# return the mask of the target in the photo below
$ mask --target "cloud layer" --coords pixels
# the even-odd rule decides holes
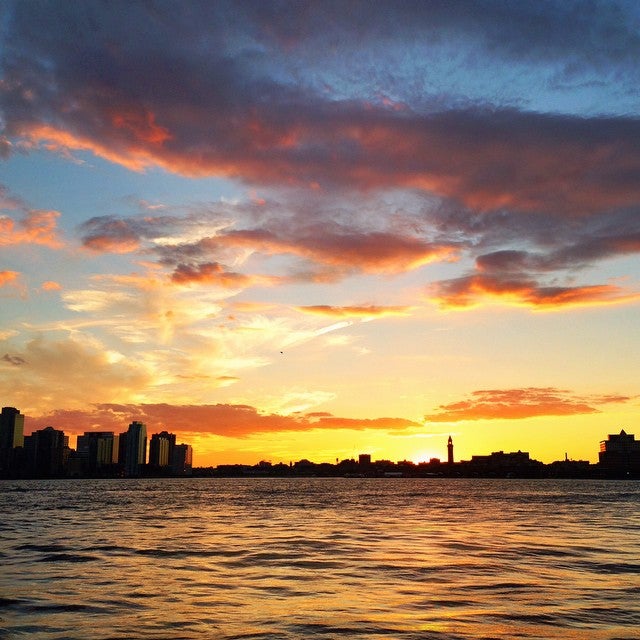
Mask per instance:
[[[117,19],[101,4],[43,3],[37,17],[27,4],[17,2],[8,12],[7,44],[3,55],[4,80],[0,100],[7,137],[16,148],[35,144],[70,150],[84,149],[138,171],[154,165],[186,175],[219,175],[260,183],[374,187],[415,187],[483,211],[507,207],[523,211],[580,214],[638,203],[640,121],[635,117],[544,113],[470,101],[462,107],[453,100],[436,108],[405,88],[400,100],[373,100],[353,75],[351,87],[361,89],[360,96],[342,95],[338,87],[346,86],[334,61],[331,67],[336,88],[323,94],[317,85],[321,71],[309,61],[329,43],[311,29],[320,18],[317,7],[290,6],[285,16],[270,2],[260,11],[255,4],[220,3],[184,10],[171,3],[148,8],[144,5],[130,6]],[[396,32],[369,14],[362,27],[353,18],[366,12],[362,5],[345,13],[333,5],[322,8],[324,20],[337,26],[325,36],[329,39],[349,28],[363,33],[364,43],[372,46],[383,27],[391,50],[444,28],[471,55],[476,52],[524,64],[533,53],[566,62],[562,55],[579,55],[583,76],[611,63],[630,79],[638,73],[629,62],[640,38],[620,21],[614,30],[612,17],[604,7],[587,21],[557,3],[540,10],[536,22],[546,26],[538,31],[529,24],[525,32],[518,21],[535,10],[529,7],[507,11],[501,3],[472,3],[462,11],[452,11],[436,1],[420,8],[390,3],[383,15],[397,27]],[[506,46],[486,17],[492,16],[521,39]],[[599,31],[621,46],[617,53],[596,44]],[[306,70],[287,61],[301,51]],[[373,81],[382,61],[372,60],[368,80]],[[340,39],[341,54],[353,47]],[[565,24],[569,34],[558,34],[558,24]]]
[[[535,109],[536,96],[519,87],[522,105],[481,94],[461,63],[444,74],[434,63],[429,78],[444,90],[448,76],[467,86],[470,94],[463,100],[450,88],[437,96],[415,84],[423,72],[419,53],[437,59],[457,45],[469,64],[478,57],[489,67],[508,62],[539,77],[549,92],[598,81],[611,85],[610,97],[623,100],[613,89],[638,78],[633,52],[640,49],[640,36],[631,26],[630,5],[605,4],[592,7],[589,16],[571,3],[509,6],[490,1],[467,3],[462,11],[439,2],[387,4],[378,15],[357,1],[348,12],[336,4],[295,3],[284,15],[272,2],[199,4],[187,9],[173,3],[128,6],[117,18],[100,4],[43,3],[36,16],[24,2],[7,5],[0,108],[9,149],[28,151],[36,146],[66,152],[86,150],[136,171],[155,166],[187,176],[222,176],[260,185],[348,193],[349,208],[357,207],[355,192],[412,190],[422,195],[424,204],[412,213],[420,228],[392,226],[392,210],[380,214],[388,223],[369,227],[334,217],[330,210],[308,211],[288,226],[277,213],[243,226],[227,226],[156,250],[175,284],[205,284],[234,289],[279,284],[267,275],[237,271],[239,256],[254,253],[298,259],[281,277],[328,283],[358,272],[374,274],[400,273],[467,253],[476,260],[476,271],[426,289],[440,306],[459,309],[484,299],[513,299],[536,308],[634,300],[634,294],[608,282],[569,283],[564,272],[620,256],[637,255],[639,250],[640,120],[627,109],[609,115],[602,109],[587,113]],[[88,220],[82,228],[83,244],[94,251],[125,254],[143,250],[185,223],[174,216],[140,218],[104,216]],[[16,223],[4,217],[4,242],[55,244],[55,212],[33,211]],[[380,81],[402,50],[412,61],[397,67],[398,78],[381,94]],[[385,42],[388,58],[358,56],[352,44],[355,32],[362,48]],[[614,68],[620,85],[603,71]],[[352,64],[337,63],[353,54]]]

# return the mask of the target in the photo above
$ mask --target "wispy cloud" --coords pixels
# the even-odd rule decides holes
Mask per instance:
[[[127,218],[107,216],[90,220],[82,225],[83,242],[86,247],[101,252],[125,253],[139,250],[156,254],[161,264],[175,268],[174,281],[180,281],[189,274],[196,281],[198,274],[210,275],[226,262],[242,261],[242,257],[254,253],[270,256],[289,256],[306,260],[316,266],[308,271],[310,280],[321,270],[337,279],[354,272],[375,273],[398,273],[415,269],[431,262],[454,259],[458,247],[452,242],[433,242],[413,232],[400,233],[389,230],[374,231],[364,229],[356,224],[346,224],[332,219],[327,211],[322,222],[308,220],[300,215],[296,217],[284,210],[278,220],[267,219],[262,227],[230,228],[230,222],[223,222],[225,216],[233,215],[239,220],[251,218],[253,203],[242,203],[236,206],[224,205],[206,215],[152,218],[145,217]],[[289,266],[289,277],[303,279],[304,268]],[[164,240],[171,236],[179,238],[187,234],[194,239],[189,242]],[[323,217],[323,213],[314,210],[308,216]]]
[[[409,307],[393,306],[378,306],[374,305],[364,306],[347,306],[337,307],[326,305],[297,306],[297,310],[309,314],[324,316],[344,318],[355,318],[365,320],[381,317],[396,316],[408,316],[411,310]]]

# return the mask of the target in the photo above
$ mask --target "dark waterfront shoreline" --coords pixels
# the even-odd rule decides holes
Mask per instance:
[[[144,470],[135,478],[146,479],[207,478],[270,478],[293,479],[324,478],[382,478],[391,480],[399,478],[428,479],[510,479],[549,480],[562,479],[585,480],[640,480],[640,470],[636,468],[611,468],[599,464],[581,463],[539,463],[535,461],[525,467],[512,466],[492,468],[482,467],[466,462],[455,463],[451,465],[427,463],[417,464],[407,462],[378,464],[373,463],[364,468],[355,461],[347,464],[308,463],[301,466],[297,463],[290,465],[260,463],[256,465],[222,465],[215,467],[195,467],[189,475],[175,475]],[[111,472],[107,469],[101,474],[45,475],[16,475],[0,477],[0,481],[70,479],[68,480],[99,479],[131,479],[116,468]]]

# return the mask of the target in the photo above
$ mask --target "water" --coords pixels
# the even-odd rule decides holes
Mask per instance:
[[[319,639],[531,639],[610,640],[640,638],[640,482],[438,479],[317,479],[213,479],[13,481],[0,482],[0,638],[40,640]]]

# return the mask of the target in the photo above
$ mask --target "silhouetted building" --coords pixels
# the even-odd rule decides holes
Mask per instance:
[[[95,432],[86,432],[77,438],[77,455],[81,458],[83,467],[85,472],[91,474],[98,473],[112,468],[118,461],[118,453],[119,437],[112,432],[97,431]]]
[[[0,476],[14,474],[19,460],[18,450],[24,446],[24,417],[17,408],[9,407],[3,407],[0,414]]]
[[[146,425],[138,421],[134,421],[130,424],[126,434],[124,452],[124,471],[126,476],[133,477],[140,476],[146,461],[147,439],[146,434]]]
[[[119,466],[124,469],[126,454],[127,432],[119,433],[118,440],[118,448],[117,461]]]
[[[599,463],[602,468],[621,471],[629,471],[633,470],[640,471],[640,441],[636,441],[634,434],[627,434],[624,429],[618,434],[609,434],[608,439],[600,442]]]
[[[160,470],[168,468],[172,465],[173,455],[174,449],[176,445],[176,435],[165,431],[151,435],[149,446],[149,467],[153,470]]]
[[[24,445],[27,468],[29,474],[38,477],[54,477],[63,475],[64,466],[65,438],[64,432],[49,426],[41,430],[35,431],[30,435],[24,438]]]
[[[474,455],[469,462],[461,463],[466,471],[473,475],[503,477],[536,477],[542,474],[544,466],[541,462],[530,459],[529,453],[520,451],[506,453],[502,451],[494,452],[489,455]]]
[[[565,459],[561,461],[555,461],[547,465],[546,469],[548,477],[557,478],[587,478],[593,473],[589,461],[577,460],[570,460],[566,454]]]
[[[449,435],[447,447],[448,456],[447,460],[449,465],[452,465],[454,462],[454,447],[452,439],[451,435],[450,437]]]
[[[294,463],[293,468],[297,474],[302,475],[313,475],[314,471],[316,465],[308,459],[303,459]],[[355,460],[350,461],[355,465]]]
[[[516,452],[504,453],[502,450],[497,452],[494,452],[489,455],[474,455],[470,461],[481,464],[488,464],[494,466],[502,466],[516,464],[527,464],[530,460],[529,453],[520,451]]]
[[[371,464],[371,455],[369,454],[359,454],[359,458],[358,461],[360,466],[370,466]]]
[[[187,444],[178,444],[173,447],[172,455],[171,470],[174,475],[192,475],[192,447]]]

